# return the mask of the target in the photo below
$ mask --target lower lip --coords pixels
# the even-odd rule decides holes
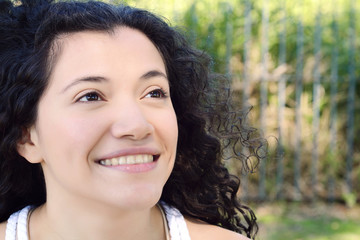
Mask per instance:
[[[156,167],[157,163],[157,161],[154,161],[154,162],[138,164],[129,164],[123,165],[109,166],[101,165],[101,166],[112,169],[117,170],[124,172],[131,173],[143,173],[148,172],[152,170]]]

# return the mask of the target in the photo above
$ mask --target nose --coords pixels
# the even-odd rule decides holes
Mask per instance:
[[[125,138],[133,140],[140,140],[145,138],[153,133],[154,129],[153,125],[149,122],[145,113],[137,103],[133,103],[131,104],[126,104],[126,106],[122,105],[121,109],[114,109],[114,116],[116,116],[111,127],[111,134],[116,138]]]

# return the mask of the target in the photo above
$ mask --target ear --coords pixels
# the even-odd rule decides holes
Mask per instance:
[[[17,150],[20,155],[26,159],[31,163],[39,163],[42,161],[42,157],[40,149],[38,142],[38,136],[36,130],[34,126],[31,127],[23,130],[23,132],[22,139],[18,142],[17,146]]]

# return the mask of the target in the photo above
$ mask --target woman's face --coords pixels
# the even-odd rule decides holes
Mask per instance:
[[[30,158],[32,162],[41,162],[45,177],[48,202],[54,199],[66,201],[74,201],[103,203],[120,207],[145,207],[155,204],[160,197],[163,187],[173,168],[175,158],[178,133],[176,117],[169,94],[169,85],[163,60],[157,49],[143,33],[129,28],[122,27],[115,30],[113,34],[98,32],[81,32],[65,35],[59,40],[60,47],[47,88],[39,103],[37,121],[30,131],[32,149]]]

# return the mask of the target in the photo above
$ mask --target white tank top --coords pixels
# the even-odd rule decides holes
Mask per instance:
[[[7,222],[5,237],[5,240],[29,240],[27,231],[28,227],[27,225],[28,221],[28,215],[31,208],[32,207],[28,206],[17,212],[12,214],[9,218]],[[191,240],[187,227],[186,223],[182,214],[175,208],[170,206],[163,202],[160,203],[164,210],[168,224],[171,240]]]

